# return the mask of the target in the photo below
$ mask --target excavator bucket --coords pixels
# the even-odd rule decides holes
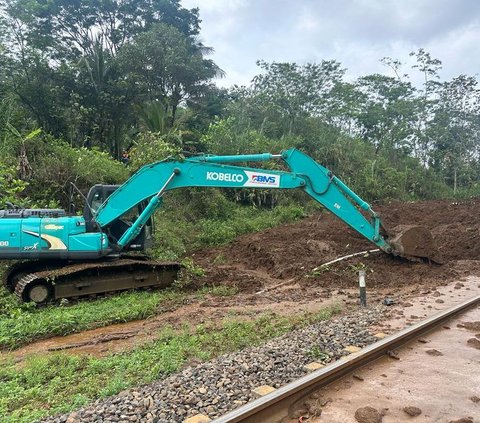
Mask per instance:
[[[426,228],[422,226],[410,225],[400,225],[389,231],[388,238],[388,242],[393,250],[393,254],[403,257],[407,259],[416,261],[426,259],[441,264],[442,260],[438,249],[433,239],[431,232]]]

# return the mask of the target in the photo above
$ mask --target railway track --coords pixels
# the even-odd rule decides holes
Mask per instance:
[[[480,294],[470,299],[434,315],[424,320],[410,326],[369,346],[356,353],[352,354],[345,358],[303,377],[233,411],[215,420],[216,423],[232,423],[237,422],[262,423],[286,421],[294,421],[285,419],[288,415],[290,410],[314,392],[331,384],[382,357],[393,354],[399,348],[445,324],[449,320],[480,304]]]

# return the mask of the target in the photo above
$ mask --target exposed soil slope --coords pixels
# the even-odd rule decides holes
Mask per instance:
[[[332,288],[352,286],[356,283],[358,270],[364,268],[367,272],[367,283],[371,286],[383,287],[415,284],[440,283],[479,269],[479,263],[471,262],[480,260],[480,199],[461,202],[443,201],[428,201],[413,203],[392,202],[375,207],[387,229],[400,225],[423,225],[431,231],[444,261],[443,265],[410,262],[381,253],[351,259],[337,263],[312,277],[312,270],[321,264],[344,255],[370,249],[375,247],[331,214],[322,212],[299,222],[240,237],[229,246],[198,252],[195,257],[197,262],[207,270],[207,282],[214,284],[234,284],[242,291],[255,291],[267,288],[273,279],[292,279],[292,283],[301,283],[305,288],[314,285]]]

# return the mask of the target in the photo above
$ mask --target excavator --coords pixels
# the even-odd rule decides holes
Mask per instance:
[[[122,185],[95,185],[88,192],[83,216],[69,215],[62,209],[23,209],[11,204],[0,212],[0,260],[16,260],[6,273],[3,284],[22,301],[44,304],[54,300],[74,298],[144,287],[168,287],[175,281],[181,266],[174,262],[155,262],[133,252],[145,250],[152,242],[152,215],[162,204],[164,194],[168,191],[185,187],[210,187],[264,189],[301,189],[346,224],[387,254],[418,260],[431,259],[436,251],[430,231],[420,226],[403,227],[400,233],[388,234],[379,217],[366,202],[330,171],[302,152],[293,148],[277,154],[266,153],[239,155],[200,155],[182,159],[171,158],[143,166]],[[281,159],[290,171],[245,167],[239,164],[270,161]]]

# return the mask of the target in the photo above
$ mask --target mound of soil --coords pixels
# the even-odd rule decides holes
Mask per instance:
[[[284,281],[299,283],[304,287],[315,285],[327,288],[356,286],[358,278],[358,270],[365,269],[369,286],[395,287],[401,285],[418,285],[443,283],[463,275],[480,271],[480,214],[478,210],[480,199],[459,202],[445,200],[404,203],[393,202],[375,206],[386,229],[402,225],[422,225],[430,230],[443,260],[442,265],[419,262],[412,262],[380,252],[341,261],[317,272],[311,272],[320,265],[336,258],[376,247],[331,214],[326,212],[317,214],[294,223],[242,236],[227,246],[200,251],[194,255],[196,262],[206,270],[206,276],[201,283],[217,285],[235,285],[243,292],[253,292]]]

